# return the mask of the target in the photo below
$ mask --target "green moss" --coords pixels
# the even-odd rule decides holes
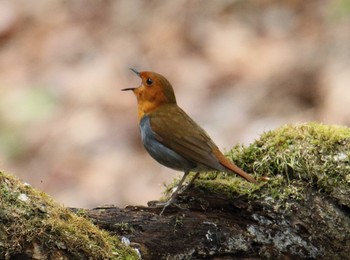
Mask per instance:
[[[127,234],[133,233],[135,231],[133,227],[128,223],[122,222],[123,223],[118,223],[114,224],[115,232],[118,234],[126,235]]]
[[[229,197],[234,197],[240,194],[253,198],[258,198],[273,201],[279,206],[287,207],[287,200],[293,199],[298,200],[303,198],[305,187],[312,187],[321,192],[327,193],[340,204],[350,207],[350,129],[342,126],[332,126],[313,123],[294,125],[286,125],[278,129],[264,133],[260,138],[247,147],[241,146],[235,147],[226,155],[244,170],[253,174],[259,181],[258,185],[249,183],[238,177],[233,177],[229,174],[212,172],[202,173],[196,182],[196,186],[202,187],[215,192],[224,193]]]
[[[117,239],[111,236],[106,232],[100,230],[89,221],[71,212],[67,209],[59,205],[44,193],[37,191],[30,186],[22,183],[12,176],[0,172],[0,220],[2,224],[0,226],[0,259],[8,259],[17,255],[21,255],[25,254],[43,259],[56,259],[65,256],[71,259],[138,259],[134,250],[124,245]]]

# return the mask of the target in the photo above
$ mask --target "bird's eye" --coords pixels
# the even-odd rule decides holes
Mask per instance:
[[[151,78],[147,78],[146,83],[148,86],[152,85],[153,84],[153,80]]]

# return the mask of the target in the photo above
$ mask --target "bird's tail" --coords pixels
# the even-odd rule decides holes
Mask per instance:
[[[229,160],[220,152],[220,155],[216,154],[216,155],[219,159],[220,163],[227,169],[230,171],[231,171],[245,179],[250,182],[254,183],[258,183],[253,177],[241,169]]]

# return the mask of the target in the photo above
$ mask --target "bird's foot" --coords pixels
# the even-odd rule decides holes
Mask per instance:
[[[160,213],[159,212],[160,217],[164,212],[167,207],[172,204],[171,198],[170,200],[166,201],[168,202],[163,203],[163,207]]]
[[[161,210],[160,215],[162,215],[167,207],[171,205],[171,204],[177,207],[182,210],[185,209],[174,203],[179,193],[183,193],[189,188],[193,185],[194,180],[198,177],[199,173],[199,172],[196,173],[187,186],[184,186],[183,183],[185,179],[189,172],[187,170],[184,175],[180,181],[174,192],[171,194],[171,198],[166,202],[160,202],[152,203],[152,206],[159,207],[163,207],[162,212]]]
[[[180,206],[181,205],[174,203],[170,198],[170,200],[164,203],[163,202],[163,207],[159,215],[161,216],[164,212],[167,207],[171,205],[175,206],[181,210],[185,210],[186,209]]]
[[[172,199],[169,199],[169,200],[165,202],[155,201],[149,202],[148,206],[149,205],[151,207],[158,208],[162,208],[162,209],[159,215],[161,216],[165,211],[166,208],[171,205],[176,207],[182,210],[184,210],[184,208],[179,205],[173,202],[176,200]]]

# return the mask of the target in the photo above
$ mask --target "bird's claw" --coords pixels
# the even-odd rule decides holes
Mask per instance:
[[[164,212],[166,208],[170,205],[171,205],[172,201],[171,203],[171,200],[170,200],[165,203],[163,203],[163,207],[160,213],[159,214],[160,217]]]
[[[176,207],[182,210],[186,209],[184,208],[179,205],[173,202],[175,201],[171,199],[165,202],[153,201],[150,203],[149,204],[150,207],[158,208],[162,208],[161,212],[159,214],[160,216],[164,213],[166,208],[171,205]]]
[[[175,203],[170,200],[166,202],[165,202],[161,211],[159,215],[161,216],[164,212],[167,207],[171,205],[175,206],[181,210],[185,210],[185,208],[180,206],[180,205]]]

